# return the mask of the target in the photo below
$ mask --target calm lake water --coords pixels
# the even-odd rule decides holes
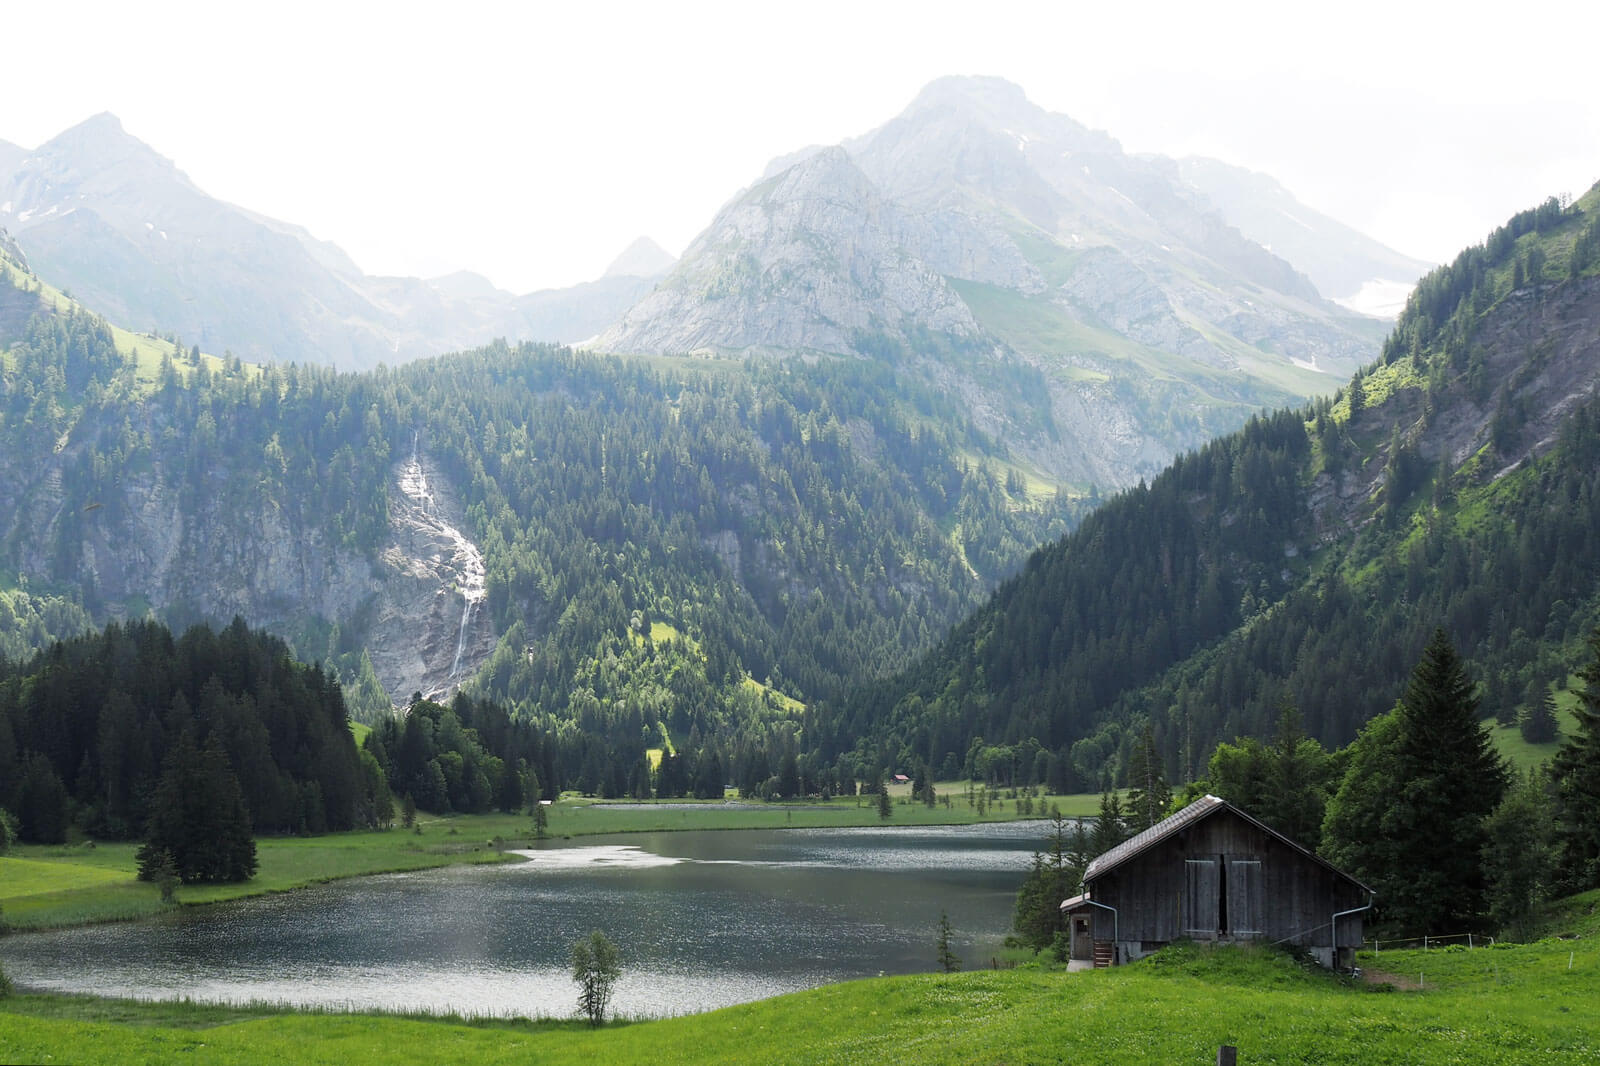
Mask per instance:
[[[484,1015],[570,1015],[576,998],[567,960],[571,942],[597,927],[621,948],[623,968],[613,1007],[624,1015],[662,1016],[694,1012],[857,977],[935,969],[935,931],[941,910],[951,917],[955,949],[969,967],[986,965],[1009,929],[1013,899],[1034,850],[1043,845],[1045,822],[980,826],[637,834],[551,843],[514,865],[454,868],[349,880],[278,896],[176,912],[152,921],[12,936],[0,942],[0,957],[12,978],[31,987],[119,996],[453,1011]]]

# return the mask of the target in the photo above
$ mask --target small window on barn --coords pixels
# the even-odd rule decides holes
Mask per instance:
[[[1257,936],[1264,934],[1262,914],[1263,903],[1261,864],[1259,860],[1230,860],[1228,864],[1227,898],[1228,906],[1228,926],[1235,937]]]
[[[1209,939],[1215,937],[1220,927],[1220,880],[1217,859],[1188,859],[1185,864],[1184,931],[1187,936]]]

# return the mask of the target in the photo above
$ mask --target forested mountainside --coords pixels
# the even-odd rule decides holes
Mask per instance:
[[[1093,787],[1116,776],[1132,735],[1150,723],[1170,772],[1192,777],[1218,740],[1269,733],[1283,703],[1298,705],[1308,732],[1330,745],[1348,742],[1362,723],[1389,708],[1435,626],[1443,625],[1486,684],[1484,707],[1506,718],[1578,662],[1582,637],[1600,618],[1600,335],[1600,190],[1599,186],[1568,207],[1553,200],[1521,214],[1421,282],[1377,361],[1332,399],[1253,420],[1244,430],[1184,456],[1158,477],[1111,500],[1063,540],[1042,550],[946,641],[899,678],[866,689],[819,719],[808,741],[818,760],[958,768],[985,745],[1003,774],[1049,774],[1070,787]]]
[[[0,386],[0,581],[7,654],[17,657],[49,636],[73,635],[82,620],[138,619],[150,611],[179,624],[239,616],[289,637],[299,656],[337,664],[351,705],[369,715],[381,701],[377,681],[397,700],[470,682],[523,717],[568,721],[602,737],[620,721],[680,738],[776,717],[795,725],[799,700],[838,695],[861,679],[899,670],[974,606],[1038,544],[1064,531],[1079,504],[1027,475],[943,397],[883,364],[851,359],[752,365],[597,357],[552,347],[503,345],[362,375],[218,360],[116,332],[97,317],[71,308],[34,316],[5,354]],[[40,285],[14,261],[7,276],[24,287]]]

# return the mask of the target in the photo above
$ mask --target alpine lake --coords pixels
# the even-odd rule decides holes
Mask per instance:
[[[952,947],[967,968],[987,967],[1009,931],[1015,893],[1048,827],[1039,821],[940,827],[699,831],[632,834],[553,841],[517,854],[526,861],[364,877],[232,903],[182,908],[150,920],[14,935],[6,943],[6,969],[17,982],[40,989],[108,996],[500,1016],[571,1016],[576,1003],[568,955],[573,941],[598,928],[619,946],[623,969],[612,1006],[618,1014],[639,1018],[687,1014],[853,978],[934,970],[940,915],[950,918]]]

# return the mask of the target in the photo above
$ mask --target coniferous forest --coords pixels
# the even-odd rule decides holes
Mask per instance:
[[[1600,411],[1587,324],[1600,301],[1600,192],[1564,208],[1554,201],[1522,214],[1419,284],[1380,360],[1331,399],[1256,419],[1243,430],[1180,458],[1164,474],[1109,501],[1066,538],[1042,550],[932,653],[899,677],[864,687],[818,724],[817,747],[825,759],[932,766],[967,772],[980,763],[997,781],[1042,781],[1067,791],[1120,784],[1140,729],[1151,726],[1164,765],[1180,779],[1200,776],[1218,742],[1272,735],[1283,706],[1297,707],[1307,733],[1328,745],[1346,745],[1368,720],[1390,709],[1434,629],[1444,626],[1483,686],[1482,711],[1508,724],[1540,704],[1583,661],[1583,642],[1600,612]]]
[[[372,756],[383,782],[428,808],[470,810],[571,786],[597,795],[714,794],[717,777],[757,794],[832,793],[898,771],[1081,791],[1126,783],[1139,746],[1176,780],[1201,775],[1218,743],[1272,735],[1285,705],[1322,745],[1343,745],[1392,704],[1431,634],[1442,625],[1471,667],[1485,715],[1526,719],[1580,661],[1583,637],[1600,617],[1595,577],[1600,420],[1579,327],[1597,299],[1596,196],[1527,211],[1421,283],[1378,362],[1329,400],[1258,417],[1108,502],[1010,576],[1031,545],[1077,521],[1081,503],[1030,488],[1026,475],[936,392],[899,376],[892,361],[745,362],[617,359],[531,345],[494,347],[360,375],[212,360],[180,348],[154,368],[119,355],[109,327],[83,312],[34,317],[8,359],[0,405],[17,515],[57,497],[42,534],[11,530],[3,545],[14,567],[49,579],[3,590],[11,674],[20,677],[32,648],[139,605],[105,598],[94,560],[137,522],[140,496],[156,484],[176,493],[179,515],[264,515],[356,559],[377,556],[391,527],[391,472],[410,450],[426,446],[462,499],[469,533],[483,549],[496,646],[447,713],[413,695],[407,721],[392,721],[361,662],[362,617],[301,620],[296,648],[342,678],[361,716],[380,723]],[[283,767],[241,786],[256,829],[293,830],[369,821],[376,794]],[[125,834],[148,813],[107,800],[97,764],[78,772],[93,727],[52,749],[26,731],[15,750],[47,793],[42,754],[85,825]],[[203,564],[165,613],[177,623],[207,619],[205,578],[219,546],[184,541]],[[165,749],[141,766],[155,781]]]

